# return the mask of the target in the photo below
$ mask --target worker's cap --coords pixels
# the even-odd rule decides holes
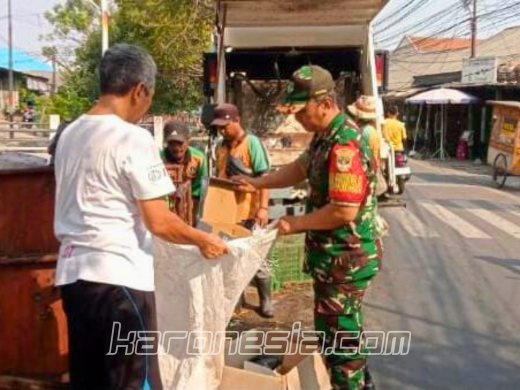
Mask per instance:
[[[370,96],[365,96],[363,95],[358,98],[354,104],[348,106],[348,111],[354,116],[362,120],[373,120],[377,119],[376,106],[376,101],[374,97]]]
[[[212,126],[225,126],[231,122],[239,118],[239,114],[238,109],[235,105],[228,103],[224,103],[215,107],[214,112],[214,117],[211,123]]]
[[[167,136],[166,139],[167,142],[184,142],[190,138],[190,130],[189,126],[185,123],[180,121],[168,121],[164,127],[164,131]]]
[[[293,73],[287,89],[287,93],[282,104],[277,107],[279,111],[288,114],[292,114],[296,113],[304,108],[308,101],[324,96],[334,91],[335,85],[334,81],[330,72],[319,66],[313,65],[311,66],[304,66]]]

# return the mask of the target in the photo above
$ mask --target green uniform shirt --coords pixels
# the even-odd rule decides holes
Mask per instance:
[[[270,170],[270,165],[267,151],[259,138],[251,134],[246,134],[243,139],[231,148],[227,144],[225,141],[220,141],[217,147],[217,177],[229,178],[228,169],[228,156],[239,159],[245,168],[251,169],[253,175],[258,176],[266,173]]]
[[[354,221],[336,229],[327,231],[308,231],[306,238],[306,271],[320,281],[326,283],[345,283],[366,280],[378,272],[381,253],[380,241],[376,235],[374,210],[376,205],[375,189],[376,175],[373,169],[372,155],[367,144],[362,142],[360,132],[355,124],[351,122],[345,114],[339,114],[331,123],[328,130],[320,136],[316,135],[307,149],[298,161],[306,168],[311,191],[307,203],[307,214],[323,207],[330,203],[361,208]]]
[[[182,164],[184,165],[184,180],[191,180],[192,192],[191,190],[192,197],[198,199],[200,195],[202,179],[208,175],[208,171],[207,160],[205,154],[197,148],[189,146],[186,155],[185,159]],[[166,147],[161,152],[161,157],[165,162],[168,170],[169,165],[175,165],[171,158],[168,158],[168,152]],[[174,178],[171,179],[175,181]]]
[[[246,174],[252,176],[259,176],[268,172],[270,167],[267,151],[259,138],[251,134],[247,134],[231,148],[225,141],[220,143],[217,148],[216,156],[217,176],[220,178],[229,179],[231,175]],[[238,202],[240,205],[241,213],[238,218],[241,220],[247,220],[255,218],[256,211],[259,201],[259,192],[254,194],[246,193],[238,194]],[[234,159],[240,162],[242,168],[247,172],[233,172],[230,166],[230,159]]]

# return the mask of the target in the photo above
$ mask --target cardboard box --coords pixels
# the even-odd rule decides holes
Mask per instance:
[[[267,339],[263,341],[260,332],[255,331],[243,332],[240,337],[226,346],[226,363],[220,388],[221,390],[242,389],[278,389],[282,390],[295,389],[331,389],[328,372],[322,357],[318,352],[318,343],[310,343],[303,340],[299,341],[297,336],[291,336],[288,340],[276,341]],[[263,344],[265,352],[268,348],[273,354],[280,346],[279,350],[287,352],[276,355],[281,359],[281,364],[275,371],[249,361],[255,356],[246,353],[251,353],[251,348],[257,348]],[[229,353],[236,349],[237,353]]]
[[[202,197],[202,209],[200,221],[204,224],[211,226],[214,234],[222,233],[232,238],[236,238],[247,237],[251,235],[251,231],[238,224],[243,205],[240,202],[240,194],[234,189],[235,183],[229,180],[214,178],[210,178],[208,182],[204,183]]]

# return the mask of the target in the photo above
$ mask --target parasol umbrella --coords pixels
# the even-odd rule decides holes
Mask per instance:
[[[420,104],[422,109],[422,104],[431,105],[436,105],[440,106],[441,120],[441,130],[440,149],[433,155],[434,157],[438,154],[440,159],[444,161],[446,154],[444,148],[444,141],[446,129],[446,118],[445,120],[446,107],[448,104],[452,104],[456,105],[461,104],[469,104],[476,103],[480,100],[478,98],[464,92],[458,90],[446,88],[440,88],[420,93],[405,100],[407,104]],[[417,128],[416,130],[414,140],[414,150],[415,148],[415,143],[417,135]]]

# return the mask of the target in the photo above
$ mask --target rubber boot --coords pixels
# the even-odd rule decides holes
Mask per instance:
[[[370,373],[368,369],[368,366],[365,366],[364,371],[365,379],[365,383],[364,390],[375,390],[376,388],[373,378]]]
[[[270,278],[260,278],[257,276],[255,276],[255,283],[258,291],[260,304],[259,312],[260,316],[266,318],[270,318],[274,317],[274,311],[272,306],[271,297]]]

